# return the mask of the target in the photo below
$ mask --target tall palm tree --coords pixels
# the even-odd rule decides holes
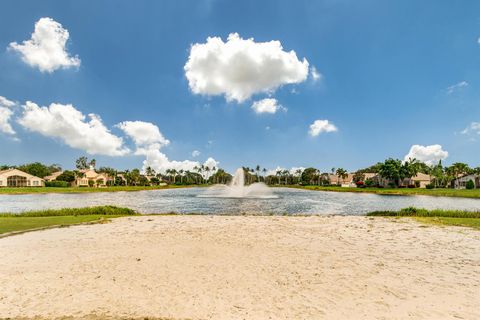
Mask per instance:
[[[337,168],[336,171],[336,175],[338,176],[339,182],[341,178],[343,183],[344,181],[344,179],[348,177],[348,174],[346,170],[342,168]]]

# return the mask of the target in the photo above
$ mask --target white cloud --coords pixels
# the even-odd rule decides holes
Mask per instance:
[[[0,107],[10,108],[14,107],[17,103],[9,100],[6,98],[2,96],[0,96]]]
[[[148,122],[138,121],[126,121],[115,125],[126,133],[134,142],[138,146],[148,146],[154,144],[160,144],[161,147],[167,145],[171,142],[166,139],[162,134],[157,126],[153,124]]]
[[[416,159],[430,165],[437,163],[438,161],[446,159],[449,155],[448,152],[443,150],[441,145],[436,144],[436,145],[423,146],[421,145],[412,145],[408,154],[404,157],[404,161],[408,161],[410,159]]]
[[[276,175],[278,171],[282,171],[282,172],[286,170],[292,175],[296,176],[300,175],[296,172],[299,170],[302,172],[306,169],[303,167],[293,167],[290,169],[288,169],[278,166],[274,169],[267,170],[266,175]]]
[[[473,122],[465,128],[461,133],[464,134],[471,134],[471,133],[480,135],[480,122]]]
[[[279,110],[286,111],[287,109],[281,105],[279,105],[277,100],[273,98],[267,98],[257,101],[255,101],[251,107],[257,114],[267,113],[274,114]]]
[[[125,132],[126,135],[132,139],[136,147],[134,154],[145,156],[145,160],[143,162],[143,171],[145,171],[147,167],[153,168],[156,172],[164,174],[167,169],[184,170],[193,171],[194,166],[201,166],[200,162],[188,160],[180,161],[171,160],[160,150],[171,142],[162,135],[157,125],[151,123],[139,121],[126,121],[118,124],[116,126]],[[218,168],[218,163],[212,158],[208,158],[204,165],[208,164],[211,169],[214,166]]]
[[[469,86],[469,83],[466,81],[462,81],[460,82],[455,84],[448,87],[447,88],[447,94],[450,95],[454,93],[454,92],[463,88],[465,88]]]
[[[329,122],[329,120],[315,120],[310,126],[309,134],[313,137],[317,136],[322,133],[325,132],[334,132],[338,131],[338,129],[334,124]]]
[[[255,42],[253,38],[243,39],[236,33],[231,33],[225,43],[220,37],[208,37],[206,43],[197,43],[192,45],[189,57],[184,67],[185,74],[189,82],[190,88],[194,94],[211,95],[224,95],[228,101],[242,102],[248,99],[254,94],[264,92],[272,92],[282,85],[304,82],[308,77],[309,63],[305,58],[301,62],[293,50],[288,52],[284,51],[280,41],[260,42]]]
[[[10,135],[15,135],[16,133],[13,129],[10,123],[11,116],[13,115],[13,111],[8,108],[0,107],[0,132]]]
[[[193,156],[191,157],[197,157],[201,155],[201,152],[197,150],[193,150],[195,151],[192,151],[191,155]]]
[[[66,44],[69,38],[69,34],[68,30],[64,29],[61,24],[50,18],[42,18],[36,22],[34,31],[31,36],[31,40],[26,40],[19,44],[15,42],[10,43],[9,49],[19,52],[24,62],[33,67],[38,67],[41,72],[52,72],[61,68],[79,67],[81,62],[78,56],[71,57],[66,49]]]
[[[14,102],[9,100],[2,96],[0,96],[0,132],[11,136],[14,136],[16,133],[12,127],[10,123],[10,119],[14,113],[11,109],[17,104]]]
[[[44,136],[59,139],[69,146],[75,148],[83,150],[90,154],[95,154],[113,156],[121,156],[129,153],[129,149],[123,146],[123,139],[114,135],[107,129],[98,115],[93,114],[89,114],[88,118],[70,104],[65,105],[56,103],[52,103],[49,107],[40,107],[33,102],[27,101],[23,108],[23,113],[17,122],[28,130],[39,133]]]
[[[144,155],[145,159],[143,162],[143,172],[148,167],[153,168],[156,172],[165,174],[167,169],[174,169],[178,171],[181,170],[187,171],[188,170],[193,172],[195,167],[201,166],[201,162],[188,160],[180,161],[170,160],[165,154],[161,152],[161,148],[159,144],[153,144],[147,147],[138,148],[135,154],[140,155]],[[212,158],[208,158],[204,165],[209,167],[211,169],[214,167],[218,169],[219,162]]]
[[[311,66],[310,69],[310,74],[313,81],[314,82],[316,82],[321,79],[322,75],[318,72],[315,66]]]

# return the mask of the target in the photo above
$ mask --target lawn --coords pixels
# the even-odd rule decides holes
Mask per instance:
[[[149,190],[156,190],[167,189],[180,188],[191,187],[193,186],[177,185],[169,185],[165,186],[119,186],[99,188],[81,187],[31,187],[9,188],[0,188],[0,194],[21,194],[44,193],[80,193],[103,192],[136,191]]]
[[[473,189],[469,190],[465,189],[446,189],[442,188],[436,189],[414,188],[358,188],[354,187],[320,186],[291,186],[289,187],[310,190],[324,191],[339,192],[347,192],[370,193],[390,195],[419,195],[436,196],[455,197],[476,198],[480,198],[480,189]]]
[[[480,230],[480,211],[476,211],[446,210],[433,210],[419,209],[410,207],[396,211],[376,211],[368,213],[367,216],[377,216],[400,217],[411,217],[420,222],[441,225],[462,226],[474,228]]]
[[[95,207],[72,209],[46,210],[40,211],[31,211],[20,214],[14,214],[8,213],[0,214],[0,235],[6,233],[32,230],[51,227],[62,226],[66,226],[83,223],[109,221],[107,219],[125,216],[136,215],[137,213],[131,209],[108,206]]]

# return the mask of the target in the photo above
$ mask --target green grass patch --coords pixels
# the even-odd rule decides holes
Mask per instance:
[[[100,188],[88,187],[33,187],[7,188],[0,188],[0,194],[32,194],[39,193],[37,194],[48,193],[86,193],[109,192],[129,192],[133,191],[156,190],[171,189],[191,187],[199,187],[204,185],[168,185],[164,186],[124,186],[104,187]]]
[[[476,218],[461,218],[439,217],[415,217],[416,220],[420,222],[425,223],[439,225],[458,226],[469,227],[480,230],[480,219]]]
[[[0,214],[0,235],[6,233],[32,230],[58,226],[66,226],[83,223],[94,222],[101,222],[111,218],[126,216],[137,215],[138,213],[131,209],[111,206],[102,206],[98,207],[76,208],[69,208],[54,210],[49,210],[31,211],[20,214],[8,213],[4,213]]]
[[[473,189],[469,190],[465,189],[458,189],[440,188],[436,189],[414,188],[358,188],[354,187],[322,186],[287,186],[294,188],[318,191],[344,192],[365,193],[369,193],[385,195],[419,195],[436,196],[453,197],[476,198],[480,198],[480,189]]]
[[[412,217],[421,222],[426,223],[441,225],[461,226],[470,227],[477,229],[480,229],[480,211],[443,210],[438,209],[434,210],[419,209],[412,207],[406,208],[397,211],[376,211],[368,213],[367,216],[401,217]]]

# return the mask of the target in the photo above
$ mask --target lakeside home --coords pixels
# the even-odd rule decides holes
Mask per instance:
[[[113,178],[112,178],[108,175],[104,173],[98,173],[92,168],[84,170],[80,170],[81,175],[77,177],[73,184],[78,187],[89,187],[92,183],[92,186],[102,187],[106,187],[109,181],[113,181]]]
[[[40,178],[17,169],[9,169],[0,171],[0,187],[45,187],[44,179]]]
[[[415,176],[410,178],[405,178],[400,182],[400,186],[403,187],[413,186],[421,188],[426,188],[427,185],[431,183],[432,179],[429,175],[423,173],[419,173]],[[334,174],[328,174],[328,178],[331,185],[338,185],[344,187],[356,187],[354,180],[355,173],[349,173],[343,178],[338,176]],[[381,177],[378,173],[364,173],[364,181],[369,180],[374,181],[375,185],[383,187],[388,187],[392,181]]]
[[[467,182],[471,180],[474,184],[475,189],[476,188],[480,188],[480,175],[476,174],[468,174],[463,176],[459,177],[452,181],[452,187],[453,187],[457,189],[466,189]]]

